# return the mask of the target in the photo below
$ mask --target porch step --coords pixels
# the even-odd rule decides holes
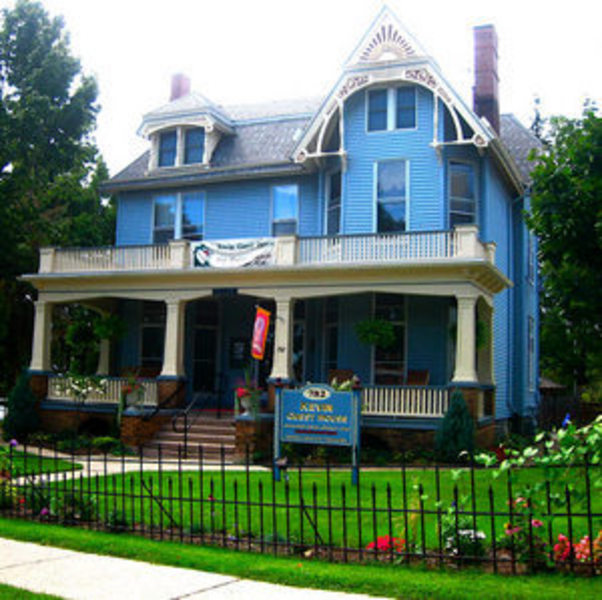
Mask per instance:
[[[212,461],[220,460],[221,455],[221,448],[223,447],[225,460],[229,462],[233,460],[235,452],[235,422],[230,414],[219,419],[213,414],[207,414],[200,411],[191,411],[189,417],[191,424],[188,431],[187,439],[189,458],[198,458],[198,446],[203,446],[203,458]],[[160,444],[162,457],[169,458],[176,458],[184,449],[185,436],[183,431],[173,431],[172,422],[168,422],[144,448],[145,456],[157,458],[158,448]],[[178,429],[184,428],[184,422],[181,418],[178,423]]]

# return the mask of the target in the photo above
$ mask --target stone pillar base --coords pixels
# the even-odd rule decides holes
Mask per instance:
[[[236,437],[235,441],[236,457],[238,461],[243,462],[246,460],[246,453],[248,448],[250,462],[254,462],[254,459],[267,460],[272,456],[273,440],[273,420],[269,418],[261,419],[254,419],[240,418],[236,420]]]
[[[161,406],[170,397],[172,398],[162,408],[179,408],[185,406],[186,392],[185,380],[182,378],[157,378],[157,390],[158,402]]]
[[[128,415],[124,414],[122,417],[120,434],[121,440],[125,445],[132,446],[141,446],[153,439],[155,435],[171,417],[165,416],[155,415],[152,419],[146,420],[140,415]]]
[[[474,387],[469,385],[465,386],[460,384],[455,387],[462,393],[470,414],[476,424],[480,420],[485,417],[495,417],[495,388]]]
[[[289,380],[277,379],[268,379],[268,398],[267,413],[274,413],[277,393],[277,388],[289,388],[293,387],[293,383]]]

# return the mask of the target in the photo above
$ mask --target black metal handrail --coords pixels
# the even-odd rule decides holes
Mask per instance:
[[[181,380],[176,388],[166,399],[159,403],[157,405],[151,412],[142,418],[146,421],[150,420],[153,418],[162,410],[179,394],[180,394],[185,385],[185,381]]]

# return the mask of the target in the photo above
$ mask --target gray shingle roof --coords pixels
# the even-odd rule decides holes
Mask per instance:
[[[533,163],[527,159],[532,149],[541,149],[542,145],[539,139],[512,114],[502,114],[500,122],[500,137],[504,145],[516,164],[522,176],[524,183],[530,183],[530,174],[533,167]]]
[[[264,173],[277,164],[279,172],[287,165],[293,170],[299,170],[299,166],[293,163],[291,157],[293,149],[322,101],[317,98],[291,101],[280,101],[263,104],[219,107],[234,123],[235,135],[223,135],[211,160],[211,168],[199,165],[158,171],[152,174],[147,173],[149,154],[148,150],[115,176],[104,187],[108,192],[118,188],[124,189],[128,183],[143,185],[157,184],[161,182],[201,179],[205,180],[215,177],[224,177],[226,173],[251,175]],[[532,149],[541,147],[539,140],[511,114],[503,114],[501,118],[501,140],[516,163],[525,183],[529,183],[529,176],[532,166],[527,157]]]

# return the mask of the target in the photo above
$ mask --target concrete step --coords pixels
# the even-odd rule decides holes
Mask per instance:
[[[188,443],[202,444],[209,443],[222,443],[226,444],[235,442],[235,435],[223,434],[219,435],[211,433],[189,433],[187,437]],[[153,442],[179,442],[183,443],[185,438],[183,434],[168,432],[158,434],[154,439]]]

